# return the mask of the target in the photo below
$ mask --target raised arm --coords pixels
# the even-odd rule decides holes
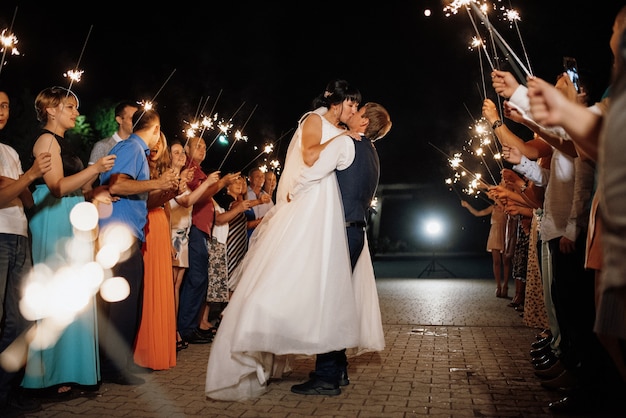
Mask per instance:
[[[116,157],[113,155],[103,157],[94,164],[73,175],[65,177],[63,170],[63,163],[61,157],[61,150],[59,145],[55,138],[49,133],[43,133],[37,140],[33,148],[33,154],[36,158],[40,153],[49,152],[51,155],[51,169],[43,175],[44,180],[53,195],[58,198],[77,190],[81,190],[86,186],[89,190],[99,173],[108,171],[113,167]]]

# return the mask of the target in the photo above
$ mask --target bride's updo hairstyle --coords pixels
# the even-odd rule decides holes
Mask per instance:
[[[359,90],[349,85],[347,81],[339,79],[329,82],[323,93],[315,98],[312,103],[314,109],[321,107],[330,108],[331,105],[336,105],[348,100],[356,103],[360,103],[362,99],[361,94]]]

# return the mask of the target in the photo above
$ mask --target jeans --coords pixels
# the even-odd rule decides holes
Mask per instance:
[[[0,352],[4,351],[7,347],[17,339],[32,323],[24,318],[21,313],[19,307],[20,298],[25,278],[32,266],[30,243],[28,238],[20,235],[0,233],[0,305],[3,313],[0,332]],[[21,382],[24,369],[17,371],[7,371],[0,367],[0,406],[6,402],[12,389],[17,388]]]
[[[189,234],[189,267],[186,272],[180,289],[179,302],[179,308],[177,324],[178,330],[182,338],[189,337],[199,324],[199,317],[207,296],[208,282],[208,235],[192,225]]]

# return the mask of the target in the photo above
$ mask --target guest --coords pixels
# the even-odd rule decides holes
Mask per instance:
[[[246,178],[240,177],[226,187],[226,192],[217,194],[214,199],[216,215],[212,238],[209,249],[209,282],[206,303],[199,326],[200,333],[212,339],[217,329],[210,321],[209,313],[217,317],[215,323],[219,325],[221,313],[230,299],[230,295],[236,286],[230,279],[234,270],[242,259],[248,248],[247,221],[245,212],[268,200],[270,196],[262,195],[260,199],[248,200],[243,198],[247,193]],[[226,231],[225,237],[219,237],[221,228]]]
[[[540,271],[539,252],[539,227],[543,212],[543,204],[545,188],[536,186],[534,182],[526,181],[510,169],[502,169],[502,177],[507,187],[497,186],[491,190],[509,201],[516,202],[518,206],[522,206],[530,209],[527,213],[530,217],[530,210],[532,210],[532,216],[530,228],[525,292],[524,296],[523,319],[526,325],[544,330],[549,328],[549,324],[546,306],[544,300],[544,290]],[[507,162],[516,164],[517,158],[521,158],[521,152],[512,146],[503,146],[502,154]],[[550,158],[541,158],[536,162],[545,169],[549,168]],[[531,348],[538,348],[550,342],[545,338],[531,344]],[[511,157],[514,153],[519,155],[515,158]]]
[[[263,203],[257,206],[256,209],[261,218],[275,205],[274,197],[274,193],[277,185],[277,179],[275,171],[266,171],[265,174],[265,180],[261,191],[261,195],[267,194],[271,198],[267,203]]]
[[[544,298],[552,336],[550,347],[531,352],[532,357],[547,355],[546,362],[536,366],[541,369],[554,366],[553,373],[569,368],[570,372],[554,382],[543,382],[543,386],[555,384],[572,387],[575,383],[574,370],[578,370],[582,353],[593,344],[590,332],[584,332],[582,324],[589,321],[587,305],[587,286],[593,283],[584,267],[584,251],[589,215],[588,211],[593,183],[593,168],[578,157],[573,142],[559,136],[564,134],[555,129],[547,129],[528,122],[524,116],[528,110],[527,88],[519,84],[509,72],[493,71],[493,87],[499,94],[510,97],[509,115],[513,120],[528,124],[535,132],[535,137],[549,142],[552,149],[549,170],[542,170],[523,149],[529,145],[512,140],[505,144],[517,146],[524,155],[520,164],[513,167],[515,171],[534,181],[536,185],[545,187],[542,219],[540,227],[542,262],[542,277],[544,288]],[[578,99],[575,90],[568,85],[568,77],[558,76],[556,85],[571,102]],[[582,279],[572,281],[574,276]]]
[[[516,219],[515,244],[513,256],[511,260],[512,264],[512,276],[515,281],[515,293],[511,302],[508,306],[514,307],[516,311],[523,313],[524,309],[526,284],[528,277],[529,243],[530,243],[530,227],[533,214],[533,207],[527,200],[522,197],[520,191],[515,189],[514,184],[520,182],[524,185],[521,187],[525,190],[528,186],[528,182],[517,175],[514,175],[514,181],[507,180],[507,177],[503,175],[502,185],[495,186],[490,188],[489,192],[493,198],[498,199],[503,206],[504,213],[508,216]]]
[[[186,164],[187,158],[182,144],[178,143],[174,143],[171,148],[173,156],[178,156],[178,158],[174,157],[173,160],[178,160],[178,163],[174,163],[175,170],[181,173],[181,184],[179,189],[182,193],[170,200],[172,235],[172,242],[175,249],[174,263],[176,312],[178,317],[179,296],[180,286],[184,278],[184,274],[189,266],[189,232],[192,222],[192,211],[193,205],[206,191],[211,186],[219,180],[219,172],[211,173],[208,177],[199,187],[192,191],[187,187],[187,183],[193,179],[193,172],[196,166],[190,167]],[[188,342],[182,339],[179,332],[177,330],[177,350],[179,351],[188,347]],[[214,256],[210,252],[209,257]],[[185,268],[181,267],[184,262]],[[197,153],[204,152],[198,150]]]
[[[118,157],[112,170],[100,176],[101,184],[108,186],[111,194],[119,198],[108,209],[110,216],[100,218],[99,245],[105,245],[111,228],[120,224],[126,226],[133,241],[120,260],[112,269],[111,274],[115,277],[124,277],[129,285],[129,295],[123,300],[111,302],[105,300],[99,294],[99,336],[101,352],[102,382],[124,385],[138,385],[144,383],[144,379],[130,372],[135,366],[132,352],[140,323],[143,301],[144,262],[141,249],[145,238],[144,228],[146,224],[148,211],[147,202],[149,192],[158,190],[162,191],[175,190],[178,186],[177,176],[172,171],[167,171],[157,179],[150,179],[150,171],[147,155],[160,139],[160,116],[155,109],[138,111],[133,115],[133,134],[127,139],[116,144],[110,152]]]
[[[33,200],[29,187],[34,181],[50,171],[52,167],[50,152],[40,152],[30,168],[24,174],[18,153],[10,146],[0,143],[0,180],[0,351],[0,355],[12,344],[24,338],[24,334],[33,323],[24,318],[19,306],[26,278],[32,268],[31,249],[29,238],[28,223],[24,210],[32,207]],[[39,401],[25,396],[20,386],[24,373],[24,361],[14,368],[0,367],[0,408],[7,416],[18,415],[39,410],[41,406]],[[0,87],[0,131],[4,130],[9,119],[10,109],[10,99],[7,91]],[[27,345],[24,340],[24,352]]]
[[[187,157],[183,145],[180,141],[174,140],[170,145],[171,167],[175,173],[179,176],[180,180],[179,188],[180,194],[169,201],[170,223],[171,230],[172,254],[172,262],[174,289],[174,296],[176,319],[178,316],[179,298],[180,288],[186,270],[189,266],[189,253],[188,249],[189,231],[191,224],[192,204],[188,197],[190,193],[186,183],[193,177],[193,169],[186,168]],[[188,347],[177,330],[176,334],[177,344],[177,352]]]
[[[211,339],[199,333],[198,324],[205,304],[208,285],[208,264],[209,256],[207,250],[212,231],[215,215],[213,197],[217,192],[235,180],[239,173],[232,173],[225,176],[207,186],[193,204],[192,217],[192,223],[189,234],[189,267],[186,271],[180,291],[179,313],[177,324],[178,330],[183,340],[193,344],[203,344],[210,343]],[[207,181],[219,175],[219,171],[207,176],[202,170],[201,164],[206,157],[206,143],[201,137],[194,137],[189,139],[186,149],[189,160],[189,167],[193,168],[193,179],[186,184],[193,192]]]
[[[109,137],[100,140],[95,143],[92,148],[89,159],[89,165],[93,164],[102,157],[108,155],[110,150],[119,142],[128,138],[132,133],[132,116],[139,108],[136,102],[129,101],[121,101],[114,107],[114,115],[115,121],[118,125],[118,129]]]
[[[262,170],[258,167],[254,167],[248,172],[247,200],[255,200],[260,198],[262,193],[265,180],[265,176]],[[257,206],[245,212],[248,218],[247,231],[249,237],[251,236],[255,229],[262,220],[264,214],[261,214],[259,206]]]
[[[250,209],[254,209],[270,201],[270,196],[262,191],[259,198],[249,199],[241,199],[246,190],[246,179],[241,177],[237,179],[226,188],[226,193],[219,194],[215,199],[219,206],[224,208],[224,212],[217,215],[216,221],[216,225],[220,225],[224,223],[228,223],[227,253],[228,267],[228,279],[230,280],[235,269],[244,256],[248,249],[247,235],[242,233],[245,217],[244,212]],[[233,289],[237,286],[233,282],[229,288]],[[249,190],[246,196],[250,197]],[[245,240],[241,239],[245,236]]]
[[[35,100],[35,111],[42,128],[34,144],[32,154],[35,158],[42,153],[51,153],[51,169],[38,181],[33,194],[34,204],[29,223],[32,239],[33,265],[41,264],[50,269],[51,275],[41,275],[41,280],[55,280],[51,276],[55,271],[68,265],[92,261],[93,251],[79,254],[69,251],[69,247],[59,244],[68,242],[75,236],[69,218],[70,213],[76,204],[89,200],[105,188],[100,186],[96,192],[90,188],[98,174],[107,172],[114,166],[116,155],[103,156],[94,164],[86,168],[64,138],[65,132],[75,126],[79,103],[77,96],[70,90],[60,87],[52,87],[40,91]],[[78,312],[61,332],[52,346],[30,344],[25,374],[22,384],[24,388],[39,390],[42,396],[69,395],[73,385],[96,386],[100,379],[95,298],[89,298],[85,308]],[[36,326],[37,334],[34,338],[39,344],[57,332],[54,325],[42,318]],[[76,282],[73,287],[89,286],[84,282]],[[100,199],[109,199],[108,192],[104,191]],[[86,241],[80,245],[91,245]],[[89,288],[84,291],[93,292]]]
[[[549,202],[556,209],[551,212],[544,210],[544,220],[542,220],[542,240],[548,235],[543,233],[546,216],[551,215],[557,227],[568,224],[561,239],[549,242],[550,259],[553,263],[552,273],[553,301],[557,317],[561,340],[559,344],[558,360],[542,376],[545,380],[540,384],[548,389],[567,388],[568,392],[575,395],[550,404],[552,411],[577,410],[573,402],[586,403],[580,399],[588,396],[589,391],[596,389],[598,379],[604,379],[606,367],[606,353],[601,350],[593,333],[594,309],[594,283],[593,272],[585,269],[585,246],[590,215],[588,211],[593,183],[593,166],[578,156],[572,163],[563,164],[564,158],[557,159],[561,164],[560,169],[551,168],[544,208]],[[495,73],[494,83],[505,95],[510,89],[516,93],[515,98],[517,106],[528,117],[530,90],[511,85],[509,75]],[[571,102],[576,102],[577,96],[568,77],[563,74],[557,81],[557,88],[562,91],[561,97],[567,97]],[[556,195],[563,204],[569,204],[571,208],[567,222],[557,215],[558,205]],[[542,128],[542,131],[557,131],[553,126]],[[564,138],[572,138],[567,131],[560,135]],[[534,84],[529,79],[529,87]],[[551,163],[555,164],[555,154]]]
[[[171,257],[172,251],[168,203],[177,193],[177,187],[166,190],[154,190],[149,193],[147,201],[148,214],[145,228],[145,238],[142,248],[144,267],[143,299],[141,319],[134,347],[134,360],[137,365],[153,370],[166,370],[176,365],[176,318],[174,296],[174,289],[171,282],[173,274]],[[159,139],[151,149],[148,161],[150,169],[150,178],[156,180],[166,173],[177,175],[170,166],[170,158],[165,135],[161,132]]]
[[[490,205],[480,210],[475,209],[469,202],[461,199],[461,205],[467,209],[473,216],[480,217],[490,215],[490,227],[486,249],[492,256],[492,267],[496,284],[495,296],[501,298],[508,298],[508,281],[511,274],[511,269],[510,258],[503,256],[505,245],[505,234],[506,216],[502,204],[497,200],[492,201]]]
[[[626,373],[624,350],[624,301],[623,236],[618,219],[623,199],[623,152],[618,144],[623,132],[624,73],[624,54],[626,18],[626,7],[622,7],[615,17],[610,44],[615,61],[610,103],[606,106],[597,106],[600,112],[594,111],[594,106],[590,108],[564,100],[555,88],[539,78],[528,82],[528,95],[532,117],[539,123],[549,127],[562,126],[576,143],[578,149],[585,149],[584,154],[592,158],[597,153],[598,187],[593,200],[597,201],[602,227],[601,237],[602,257],[599,281],[596,285],[597,301],[594,330],[612,361],[613,370],[608,372],[596,366],[596,372],[603,373],[600,378],[589,379],[583,387],[556,402],[550,403],[550,409],[555,412],[595,412],[608,408],[615,411],[622,411],[622,397]],[[617,384],[612,377],[616,371],[619,376]],[[587,257],[591,252],[587,246]],[[596,238],[591,242],[595,247]]]

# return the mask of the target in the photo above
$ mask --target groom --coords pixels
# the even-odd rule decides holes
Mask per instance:
[[[370,205],[378,184],[380,168],[378,155],[373,143],[387,134],[392,124],[387,110],[379,104],[370,102],[365,104],[353,115],[348,119],[347,124],[351,132],[357,132],[361,135],[361,140],[352,140],[355,150],[355,156],[351,165],[347,169],[336,172],[341,193],[345,217],[345,223],[352,269],[354,269],[365,244],[365,231],[369,215]],[[304,383],[292,386],[291,391],[298,394],[307,395],[314,395],[335,396],[341,393],[340,386],[349,385],[346,350],[341,350],[316,355],[315,371],[310,373],[310,380]],[[309,169],[314,170],[318,163]]]

